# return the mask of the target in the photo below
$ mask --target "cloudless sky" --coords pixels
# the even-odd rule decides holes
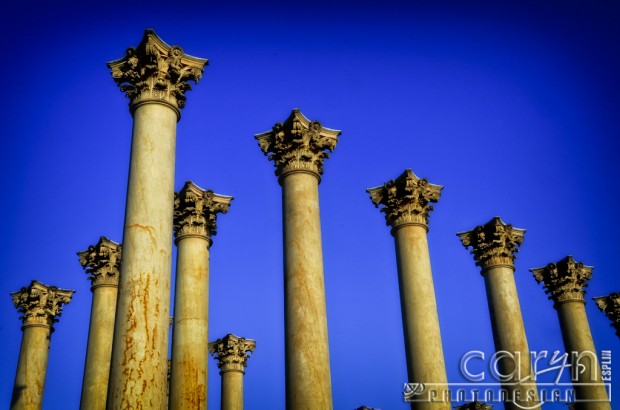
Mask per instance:
[[[122,57],[126,47],[138,45],[145,28],[153,28],[165,42],[210,61],[201,82],[190,93],[177,130],[176,190],[187,180],[221,194],[236,196],[229,213],[218,217],[218,233],[211,248],[210,339],[233,333],[258,341],[245,376],[246,409],[284,409],[284,358],[281,193],[273,167],[252,137],[286,118],[293,108],[342,132],[338,146],[326,164],[320,197],[334,407],[349,410],[364,404],[386,410],[408,408],[402,401],[402,385],[407,380],[394,245],[382,214],[372,206],[365,189],[397,177],[406,167],[445,189],[430,218],[429,245],[449,381],[463,382],[458,367],[462,355],[470,350],[494,351],[483,277],[455,235],[498,216],[527,232],[516,262],[516,281],[531,351],[563,350],[557,314],[529,270],[570,255],[595,268],[588,291],[586,308],[597,350],[612,350],[612,363],[620,360],[617,336],[589,297],[620,291],[617,257],[620,223],[618,218],[620,133],[620,5],[611,1],[418,2],[408,5],[385,1],[328,4],[312,2],[262,3],[251,2],[179,3],[157,1],[57,2],[21,1],[3,5],[0,21],[4,49],[0,73],[3,80],[0,163],[1,221],[0,250],[0,409],[9,405],[22,334],[17,312],[7,295],[34,280],[78,291],[62,315],[52,338],[44,405],[45,409],[74,409],[79,403],[91,300],[90,286],[75,254],[103,236],[121,242],[132,123],[127,101],[112,79],[104,63]],[[219,409],[220,377],[213,359],[209,364],[209,404]],[[620,408],[620,389],[616,389],[612,406]]]

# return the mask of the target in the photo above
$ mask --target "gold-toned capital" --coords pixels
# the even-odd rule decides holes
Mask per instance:
[[[274,161],[276,168],[275,173],[280,179],[292,172],[307,172],[316,176],[320,182],[320,177],[323,173],[323,160],[329,157],[329,153],[335,149],[341,131],[323,127],[319,121],[311,121],[302,114],[299,109],[294,109],[288,118],[282,123],[276,123],[272,130],[255,135],[261,149],[265,155],[269,155],[268,159]]]
[[[530,269],[538,283],[544,282],[545,293],[549,295],[549,299],[554,301],[554,306],[565,302],[576,301],[584,303],[585,288],[588,286],[587,281],[591,279],[593,267],[584,265],[583,263],[575,261],[572,256],[568,256],[563,259],[555,263],[550,263],[546,267]]]
[[[198,82],[201,78],[208,60],[186,55],[180,46],[170,46],[160,39],[153,30],[147,29],[139,45],[127,49],[123,58],[107,63],[115,82],[130,100],[130,108],[132,112],[142,103],[151,102],[164,103],[172,108],[180,115],[179,109],[184,108],[186,100],[185,92],[192,89],[188,81]]]
[[[508,265],[514,269],[514,260],[518,251],[518,247],[523,243],[525,230],[517,228],[503,222],[500,217],[495,217],[484,225],[480,225],[470,231],[457,233],[463,245],[467,248],[471,246],[472,248],[471,252],[474,256],[477,265],[483,269],[483,273],[488,268],[499,265]]]
[[[119,281],[122,245],[102,236],[96,244],[88,247],[88,249],[77,253],[81,265],[89,276],[92,285],[91,290],[99,286],[108,286],[117,287]]]
[[[386,220],[386,225],[391,226],[395,229],[401,226],[410,224],[421,225],[428,229],[429,213],[434,209],[430,202],[436,202],[439,200],[443,186],[432,184],[423,178],[421,179],[414,174],[411,169],[407,169],[399,177],[388,182],[381,186],[367,189],[371,199],[375,207],[384,206],[379,210],[385,214]]]
[[[218,213],[227,213],[231,202],[234,198],[230,196],[219,195],[210,190],[204,190],[190,181],[186,181],[182,189],[177,193],[175,193],[174,206],[174,229],[176,241],[186,237],[199,237],[206,238],[211,244],[211,236],[216,235],[216,222]]]
[[[614,292],[606,296],[597,297],[593,298],[599,309],[606,314],[606,315],[612,322],[611,326],[616,330],[616,335],[620,338],[620,293]]]
[[[209,351],[218,361],[218,368],[220,368],[220,374],[230,371],[235,371],[245,373],[243,368],[247,367],[247,360],[254,351],[256,346],[255,340],[242,338],[232,334],[227,334],[226,336],[213,342],[209,343]]]
[[[493,406],[478,401],[474,401],[460,406],[455,406],[455,410],[492,410]]]
[[[53,324],[58,321],[57,317],[61,316],[61,312],[64,304],[68,304],[71,300],[74,290],[68,290],[59,288],[55,286],[49,286],[35,280],[34,279],[28,287],[23,287],[20,291],[10,293],[15,306],[22,315],[20,318],[23,323],[22,329],[31,326],[37,326],[50,327],[53,331]]]

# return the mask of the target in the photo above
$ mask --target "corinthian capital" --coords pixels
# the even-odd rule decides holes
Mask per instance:
[[[411,169],[406,169],[404,173],[397,178],[390,181],[381,186],[367,189],[372,202],[377,208],[382,205],[381,212],[385,213],[386,221],[387,225],[396,228],[402,225],[411,224],[422,225],[428,229],[429,212],[433,210],[431,203],[439,200],[443,186],[431,184],[425,179],[420,179],[413,173]]]
[[[580,262],[576,262],[572,256],[568,256],[556,263],[550,263],[546,267],[531,269],[537,282],[544,284],[545,292],[549,295],[549,299],[554,301],[554,307],[563,302],[576,301],[584,303],[585,288],[587,287],[587,281],[591,279],[593,267],[587,266]]]
[[[23,323],[23,327],[34,326],[41,326],[53,328],[53,324],[58,321],[57,317],[61,316],[63,304],[68,304],[71,300],[74,290],[61,289],[54,286],[49,286],[35,280],[34,279],[28,287],[23,287],[20,291],[11,293],[14,305],[22,315],[20,318]]]
[[[462,243],[466,248],[472,246],[471,254],[473,254],[476,265],[482,267],[483,270],[497,265],[508,265],[514,268],[515,253],[519,250],[518,248],[523,242],[525,230],[516,228],[511,225],[504,223],[499,217],[495,217],[485,225],[481,225],[469,231],[457,233]]]
[[[186,101],[185,92],[192,89],[188,81],[198,82],[202,76],[207,60],[189,56],[178,46],[170,46],[160,39],[153,30],[147,29],[140,44],[136,47],[131,47],[127,49],[123,58],[108,63],[113,79],[130,100],[130,106],[132,111],[140,104],[146,102],[161,102],[169,105],[179,113],[179,109],[184,107]]]
[[[121,258],[122,245],[102,236],[96,244],[88,247],[88,249],[77,253],[81,265],[89,276],[93,289],[99,286],[108,286],[117,287],[119,279]]]
[[[615,292],[606,296],[598,297],[593,298],[599,309],[606,314],[607,317],[612,321],[612,325],[616,331],[616,335],[620,338],[620,293]]]
[[[335,148],[341,131],[323,127],[320,122],[307,119],[298,109],[294,109],[288,118],[282,123],[278,123],[269,131],[255,135],[261,149],[265,155],[269,154],[268,159],[274,161],[276,168],[275,175],[282,178],[288,173],[298,171],[309,172],[320,178],[323,173],[323,161],[330,156],[327,151],[332,152]]]
[[[218,361],[218,368],[220,368],[220,374],[229,371],[236,371],[244,373],[244,369],[247,365],[247,360],[250,356],[249,353],[253,353],[256,346],[256,341],[249,339],[241,338],[232,334],[227,334],[226,336],[213,342],[209,343],[209,351]]]
[[[191,181],[187,181],[179,193],[175,193],[174,210],[174,230],[177,241],[184,237],[192,236],[203,237],[211,241],[211,236],[216,234],[216,222],[218,213],[226,213],[229,209],[230,203],[234,198],[230,196],[219,195],[210,190],[203,190]]]

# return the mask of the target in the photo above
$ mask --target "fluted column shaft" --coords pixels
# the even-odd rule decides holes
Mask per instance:
[[[77,253],[81,264],[91,280],[92,301],[87,348],[82,387],[80,405],[81,410],[104,410],[106,406],[115,317],[121,254],[121,245],[102,236],[96,245],[90,246],[87,250]]]
[[[262,151],[274,161],[279,182],[282,187],[283,209],[285,320],[286,403],[288,409],[332,409],[331,381],[322,250],[318,187],[323,170],[324,159],[329,157],[328,151],[334,151],[340,131],[323,127],[318,121],[310,121],[296,108],[283,123],[278,123],[269,131],[255,136]]]
[[[175,287],[175,296],[170,387],[170,409],[207,409],[208,317],[209,295],[209,243],[206,237],[184,237],[177,241],[177,273]]]
[[[242,371],[237,371],[234,370],[230,371],[221,372],[221,410],[243,410],[244,406],[243,387],[243,379],[244,375]]]
[[[105,409],[109,378],[116,305],[118,291],[117,286],[98,286],[93,288],[92,306],[91,310],[86,357],[80,404],[80,409],[87,410]]]
[[[113,78],[130,99],[130,106],[134,119],[123,240],[123,262],[121,268],[107,404],[109,409],[130,408],[166,409],[168,404],[167,387],[168,350],[173,213],[176,124],[185,101],[184,93],[189,87],[186,81],[199,79],[206,61],[187,56],[180,47],[167,45],[148,29],[138,48],[129,48],[122,59],[109,63]]]
[[[513,355],[520,365],[516,370],[512,359],[500,359],[498,363],[501,374],[506,375],[514,373],[514,377],[502,386],[510,392],[509,398],[517,398],[516,403],[510,401],[504,403],[504,408],[517,410],[538,401],[538,394],[532,374],[531,358],[514,277],[514,269],[508,266],[496,266],[485,270],[483,274],[484,278],[495,346],[495,351],[506,351]],[[525,384],[516,384],[519,380]]]
[[[447,377],[438,316],[427,238],[427,233],[425,227],[418,225],[405,225],[394,230],[397,259],[403,325],[404,329],[406,358],[409,382],[438,383],[447,383]],[[450,409],[450,403],[440,403],[421,402],[413,404],[412,408],[419,409]],[[446,391],[440,388],[439,394]]]
[[[43,394],[45,385],[51,334],[49,326],[41,325],[33,325],[29,326],[24,326],[19,358],[10,409],[19,410],[42,409]]]
[[[61,289],[54,286],[49,286],[37,281],[32,281],[29,287],[23,287],[20,291],[11,293],[14,305],[22,315],[23,332],[18,363],[10,406],[11,410],[38,410],[42,408],[43,396],[46,378],[51,335],[54,330],[53,325],[61,314],[63,305],[70,303],[74,290]]]
[[[447,385],[447,378],[433,281],[427,237],[429,213],[433,208],[431,204],[439,199],[442,186],[431,184],[425,179],[419,178],[408,168],[397,178],[377,187],[368,189],[372,203],[386,214],[386,224],[391,227],[395,242],[407,366],[409,383],[427,385],[419,393],[410,397],[411,408],[417,410],[447,410],[451,409]]]
[[[208,355],[209,264],[211,237],[216,234],[216,213],[227,213],[232,197],[218,195],[209,190],[204,190],[188,180],[182,189],[175,194],[174,207],[174,226],[177,248],[177,266],[175,290],[175,298],[169,404],[169,409],[207,409]]]
[[[318,189],[318,180],[314,175],[307,173],[291,173],[281,179],[283,198],[284,266],[285,312],[286,380],[287,409],[305,409],[312,405],[317,409],[328,409],[332,407],[331,394],[331,382],[322,250]]]
[[[117,306],[117,320],[115,326],[108,399],[108,408],[138,407],[139,403],[145,407],[156,409],[165,408],[167,403],[166,391],[167,377],[171,262],[172,246],[172,226],[176,130],[177,114],[170,107],[160,104],[146,104],[138,107],[135,111],[123,241],[124,246]]]
[[[523,241],[525,230],[517,228],[505,223],[498,217],[494,217],[487,224],[478,226],[473,230],[457,234],[465,247],[471,246],[476,264],[481,267],[484,279],[496,352],[507,352],[508,357],[500,356],[498,363],[504,389],[509,393],[504,406],[507,410],[518,410],[535,406],[539,401],[538,394],[532,371],[530,354],[514,276],[515,270],[514,265],[515,255]],[[515,368],[515,363],[519,363],[519,369]]]
[[[572,368],[571,377],[576,395],[575,409],[580,410],[612,410],[603,380],[597,353],[592,337],[585,309],[585,289],[592,276],[592,268],[574,260],[572,256],[567,257],[555,263],[550,263],[546,267],[531,269],[537,282],[544,284],[545,291],[553,302],[558,314],[564,345]]]
[[[598,356],[592,337],[585,309],[585,303],[578,301],[569,301],[557,305],[557,309],[564,345],[572,366],[578,365],[571,355],[573,351],[583,356],[577,363],[585,366],[582,372],[577,371],[577,379],[574,387],[578,398],[589,400],[591,402],[576,403],[576,410],[610,410],[611,406],[605,388],[602,383],[602,375],[598,361],[592,361],[588,355]]]
[[[209,351],[218,361],[218,366],[222,380],[221,381],[221,410],[243,410],[244,405],[243,390],[243,378],[250,353],[254,352],[256,345],[256,341],[249,339],[241,338],[232,334],[228,334],[223,338],[219,339],[209,344]]]

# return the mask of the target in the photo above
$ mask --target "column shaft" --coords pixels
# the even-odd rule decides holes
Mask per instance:
[[[84,410],[105,410],[109,378],[115,313],[118,290],[116,286],[95,286],[93,290],[93,295],[89,329],[87,350],[81,396],[80,408]]]
[[[520,398],[517,403],[507,402],[503,403],[506,409],[522,409],[529,406],[538,401],[538,394],[534,384],[520,386],[511,384],[520,380],[526,383],[535,383],[532,377],[531,359],[518,297],[514,276],[514,270],[505,264],[487,269],[483,271],[493,334],[496,351],[506,351],[514,355],[520,366],[518,370],[514,366],[515,361],[508,359],[499,361],[500,370],[503,375],[514,373],[513,379],[503,386],[509,393],[510,398]]]
[[[222,379],[221,383],[221,410],[243,410],[244,405],[243,392],[243,372],[239,371],[226,371],[221,374]]]
[[[426,229],[420,225],[405,225],[394,229],[396,248],[402,311],[409,382],[414,383],[447,383],[447,379],[431,268]],[[448,395],[446,401],[433,403],[429,402],[417,402],[411,404],[413,409],[451,409]],[[441,394],[447,393],[447,388],[438,388],[437,393],[437,399],[442,400]]]
[[[285,312],[286,378],[286,400],[288,409],[332,409],[330,366],[327,328],[322,249],[317,177],[311,173],[295,172],[282,177],[283,199]]]
[[[572,352],[583,353],[592,352],[593,356],[598,358],[586,314],[584,303],[580,301],[569,301],[556,305],[565,349],[573,366],[577,365],[572,362]],[[577,383],[573,383],[578,399],[593,400],[589,402],[575,404],[578,410],[612,410],[601,377],[601,370],[597,360],[593,361],[585,354],[578,364],[585,366],[582,372],[577,374]],[[580,383],[594,383],[590,385],[584,385]]]
[[[42,405],[48,360],[50,343],[50,327],[44,325],[24,326],[18,364],[12,396],[10,408],[16,410],[32,410],[41,409]]]
[[[170,409],[207,409],[208,323],[209,289],[209,243],[206,237],[189,237],[178,239],[177,268],[175,291],[175,302],[172,347],[172,359],[170,389]]]
[[[165,103],[145,103],[135,108],[131,156],[123,241],[123,259],[121,270],[114,337],[108,398],[108,407],[113,409],[124,408],[141,408],[162,409],[167,407],[167,359],[169,318],[173,205],[174,191],[174,172],[177,113]]]

